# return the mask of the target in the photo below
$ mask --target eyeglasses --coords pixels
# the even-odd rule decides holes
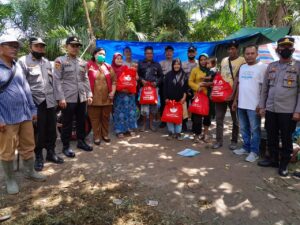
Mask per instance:
[[[18,49],[16,50],[20,49],[20,45],[17,43],[2,43],[1,45],[10,47],[11,48]]]

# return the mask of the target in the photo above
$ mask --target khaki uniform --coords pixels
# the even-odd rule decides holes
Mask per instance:
[[[77,58],[70,58],[68,55],[59,57],[55,61],[54,76],[55,84],[54,88],[56,95],[56,100],[66,100],[67,104],[66,108],[62,110],[62,126],[61,139],[63,144],[63,148],[65,149],[69,148],[72,130],[73,117],[76,116],[76,127],[77,131],[76,134],[78,140],[84,140],[86,135],[85,130],[85,126],[86,104],[87,98],[92,97],[92,94],[88,77],[87,72],[87,64],[84,60]]]
[[[190,61],[186,61],[182,63],[182,66],[184,71],[188,76],[189,77],[192,70],[194,68],[198,66],[198,60],[195,60],[192,64]]]
[[[296,121],[292,120],[293,114],[294,112],[300,113],[300,62],[294,60],[288,63],[272,62],[268,67],[265,75],[261,93],[259,107],[266,110],[266,122],[265,122],[267,133],[267,144],[271,160],[274,162],[279,162],[279,170],[285,170],[291,158],[291,155],[293,151],[293,144],[292,135],[296,127]],[[279,141],[281,138],[282,147],[279,149]]]
[[[278,113],[289,113],[300,112],[300,82],[299,78],[300,74],[300,61],[293,61],[290,63],[281,63],[278,61],[270,64],[267,69],[262,88],[261,97],[259,107],[264,108],[268,111]]]
[[[160,61],[160,64],[164,75],[165,75],[172,70],[172,60],[162,60],[164,61]]]
[[[52,68],[50,62],[45,58],[40,59],[42,60],[37,60],[32,57],[32,53],[28,55],[24,56],[19,59],[19,63],[23,69],[30,87],[32,93],[33,99],[36,105],[39,105],[46,100],[47,108],[51,108],[56,106],[57,104],[55,99],[53,85],[54,87],[54,81],[52,72]]]
[[[54,89],[56,94],[56,100],[61,100],[65,99],[69,103],[77,103],[79,97],[80,102],[86,102],[88,97],[92,97],[92,93],[90,87],[89,80],[87,74],[87,70],[86,63],[84,60],[77,58],[73,59],[66,55],[59,57],[55,60],[54,77],[55,83]]]

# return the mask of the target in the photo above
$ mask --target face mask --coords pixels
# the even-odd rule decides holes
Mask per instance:
[[[190,60],[194,60],[195,58],[195,56],[190,56],[192,57],[188,56],[189,61]]]
[[[294,51],[288,48],[284,48],[283,50],[278,50],[278,54],[284,59],[288,59],[292,56],[293,52]]]
[[[36,59],[40,60],[45,54],[46,53],[41,53],[32,51],[31,53],[35,59]]]
[[[98,63],[102,63],[105,62],[105,56],[101,55],[98,55],[97,60]]]

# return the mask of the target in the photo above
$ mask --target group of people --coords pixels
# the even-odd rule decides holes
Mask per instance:
[[[223,59],[218,71],[215,58],[211,58],[205,53],[201,53],[196,60],[197,50],[193,45],[188,48],[188,61],[182,63],[179,58],[173,59],[174,49],[171,45],[165,48],[166,59],[158,63],[154,61],[154,50],[150,45],[144,48],[145,59],[137,63],[133,60],[130,47],[125,47],[123,53],[115,53],[111,65],[105,61],[106,52],[104,48],[97,48],[93,51],[91,60],[87,62],[78,57],[82,45],[80,40],[74,36],[67,38],[65,47],[67,54],[57,58],[53,66],[45,57],[46,43],[40,38],[33,37],[29,39],[30,53],[16,60],[21,44],[13,35],[0,36],[0,158],[4,173],[8,194],[15,194],[20,191],[14,175],[13,164],[16,148],[24,161],[25,177],[37,181],[43,181],[47,178],[36,171],[43,171],[44,164],[43,149],[47,149],[46,160],[60,165],[64,160],[55,153],[56,133],[56,120],[57,106],[62,112],[62,126],[61,130],[62,152],[67,157],[75,157],[75,153],[70,146],[74,118],[76,122],[77,148],[86,151],[92,151],[93,147],[86,143],[85,120],[87,114],[90,120],[93,132],[93,143],[100,146],[101,141],[110,142],[109,133],[110,116],[113,116],[113,129],[118,138],[123,138],[127,135],[134,136],[138,128],[137,108],[141,108],[141,132],[147,129],[148,119],[150,130],[156,132],[155,120],[159,111],[163,113],[166,104],[170,101],[181,102],[183,110],[182,123],[178,124],[161,122],[160,128],[168,127],[168,140],[174,139],[183,140],[182,132],[188,131],[187,121],[191,117],[194,142],[209,142],[209,129],[212,118],[216,117],[216,141],[212,146],[213,150],[222,147],[225,115],[229,107],[232,120],[232,136],[229,148],[237,155],[247,155],[246,161],[254,162],[258,159],[260,142],[261,117],[266,116],[267,143],[270,157],[258,162],[258,166],[277,167],[279,175],[288,176],[288,166],[292,152],[292,134],[300,117],[300,63],[292,59],[294,48],[294,38],[286,37],[279,40],[277,50],[280,60],[268,66],[257,61],[258,49],[255,45],[246,46],[243,51],[244,57],[239,56],[239,44],[234,40],[227,45],[228,56]],[[219,73],[232,89],[232,94],[223,102],[209,101],[209,115],[189,114],[188,107],[197,93],[201,92],[210,97],[214,84],[214,77]],[[137,93],[132,93],[127,90],[117,90],[118,79],[129,68],[133,68],[135,72],[134,77],[136,81]],[[159,99],[157,104],[139,104],[141,88],[147,85],[155,87]],[[237,149],[239,125],[243,141],[243,148]]]

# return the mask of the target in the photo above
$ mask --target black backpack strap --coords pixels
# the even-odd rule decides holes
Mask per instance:
[[[234,80],[233,71],[231,61],[229,57],[228,58],[229,67],[232,79],[233,80]]]
[[[13,79],[15,75],[17,66],[15,64],[11,73],[10,72],[10,76],[8,80],[8,81],[1,86],[0,87],[0,94],[3,93],[10,84]]]

